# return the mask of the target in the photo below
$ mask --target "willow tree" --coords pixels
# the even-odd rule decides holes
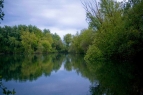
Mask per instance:
[[[119,42],[118,37],[121,31],[123,31],[124,27],[124,20],[123,22],[122,17],[123,13],[121,3],[116,2],[113,0],[100,0],[100,2],[95,1],[97,0],[91,0],[93,1],[88,1],[83,3],[87,14],[87,19],[89,23],[89,28],[93,29],[95,31],[95,35],[93,43],[89,48],[87,52],[86,59],[89,60],[95,59],[99,57],[103,57],[110,58],[115,56],[117,51],[118,51],[118,44]]]
[[[115,58],[130,59],[134,58],[138,55],[142,53],[143,53],[143,46],[142,42],[143,42],[142,36],[143,32],[143,27],[142,29],[143,23],[142,25],[143,19],[142,21],[143,14],[142,10],[143,6],[143,0],[130,0],[126,3],[117,2],[113,0],[100,0],[100,2],[93,0],[94,1],[89,1],[82,4],[84,4],[87,15],[87,19],[89,23],[89,28],[93,29],[95,32],[95,38],[93,43],[89,48],[87,52],[87,54],[85,58],[87,60],[94,60],[97,58],[102,58],[100,57],[109,58]]]

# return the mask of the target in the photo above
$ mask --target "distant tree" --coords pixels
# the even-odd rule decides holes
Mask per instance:
[[[25,50],[25,53],[33,53],[35,48],[37,47],[37,42],[38,40],[36,36],[33,32],[31,33],[28,31],[23,31],[21,37],[22,41],[21,42]]]
[[[0,19],[3,20],[4,15],[4,11],[3,13],[2,9],[4,7],[3,2],[4,4],[4,0],[0,0]]]
[[[70,47],[69,48],[69,52],[82,53],[86,53],[86,51],[87,51],[89,46],[93,44],[92,43],[94,39],[92,38],[94,38],[94,34],[96,34],[90,29],[85,29],[81,30],[80,34],[76,33],[77,34],[73,36]]]
[[[48,29],[44,29],[43,32],[44,34],[49,33],[50,33],[50,30]]]
[[[67,47],[69,47],[70,44],[72,40],[72,35],[68,33],[68,35],[67,33],[64,37],[64,41]]]
[[[53,43],[52,44],[53,52],[61,52],[63,49],[63,44],[61,39],[59,35],[55,33],[53,34],[52,35]]]
[[[65,48],[61,39],[59,35],[55,33],[55,34],[50,33],[50,30],[48,29],[41,30],[35,26],[31,25],[25,26],[27,25],[20,25],[16,26],[16,25],[14,26],[8,26],[0,27],[0,53],[40,53],[57,52],[62,52],[66,49]]]

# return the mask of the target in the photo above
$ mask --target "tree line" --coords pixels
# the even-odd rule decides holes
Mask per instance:
[[[101,0],[98,2],[95,0],[91,0],[93,1],[83,1],[82,3],[85,9],[88,23],[88,27],[87,29],[83,29],[79,32],[73,35],[69,33],[65,35],[64,34],[63,42],[61,39],[59,35],[55,33],[56,34],[52,34],[49,29],[44,29],[43,31],[36,27],[37,26],[28,25],[30,26],[22,25],[14,26],[12,27],[8,26],[0,27],[0,53],[37,53],[58,52],[81,53],[85,54],[85,60],[92,61],[102,58],[112,59],[116,58],[116,59],[120,58],[121,59],[130,59],[141,56],[139,55],[143,53],[143,10],[142,12],[143,6],[143,0],[128,0],[128,2],[122,1],[124,2],[119,2],[112,0]]]
[[[64,45],[59,35],[55,33],[51,33],[49,29],[44,29],[43,31],[36,27],[37,26],[27,25],[29,26],[23,25],[20,25],[16,26],[8,26],[0,27],[0,53],[32,53],[40,53],[57,52],[64,52]]]
[[[83,1],[82,3],[85,9],[88,23],[88,29],[84,29],[80,31],[80,33],[77,32],[76,34],[72,36],[72,38],[69,48],[68,46],[68,50],[69,52],[80,53],[84,53],[85,55],[85,60],[90,61],[88,62],[93,62],[98,59],[102,58],[111,59],[128,59],[126,60],[135,59],[141,57],[143,53],[143,10],[142,12],[143,6],[143,0],[128,0],[128,2],[122,1],[124,2],[119,2],[112,0],[101,0],[98,2],[95,0],[91,0],[93,1]]]

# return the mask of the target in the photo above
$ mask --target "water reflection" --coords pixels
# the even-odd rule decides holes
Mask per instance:
[[[20,92],[24,92],[23,95],[57,95],[142,95],[143,93],[143,76],[142,71],[143,73],[142,65],[141,65],[143,61],[136,61],[136,65],[134,62],[121,62],[117,61],[105,60],[96,61],[92,63],[86,63],[84,60],[84,56],[82,55],[74,54],[76,55],[58,54],[53,54],[43,55],[38,54],[36,55],[6,55],[0,56],[0,84],[1,90],[4,95],[12,95],[10,94],[18,95],[19,93],[22,95]]]
[[[88,67],[94,75],[99,81],[99,86],[91,85],[90,89],[91,91],[91,95],[143,95],[143,84],[142,79],[143,81],[143,76],[142,71],[143,73],[142,65],[136,61],[137,62],[124,62],[104,60],[105,61],[101,60],[103,61],[97,61],[92,63],[88,63]]]
[[[76,70],[76,71],[79,75],[79,72],[82,76],[83,77],[88,78],[92,84],[96,79],[94,75],[93,74],[93,72],[92,74],[89,67],[88,69],[86,62],[84,60],[84,56],[83,55],[75,54],[73,55],[67,55],[66,57],[66,61],[64,65],[65,69],[69,71],[74,70],[72,69]]]
[[[42,95],[70,95],[87,95],[89,90],[89,87],[90,83],[87,76],[88,76],[89,70],[86,70],[86,65],[82,57],[78,55],[73,55],[75,56],[63,54],[54,54],[42,55],[37,54],[39,55],[6,55],[0,56],[0,76],[2,76],[2,80],[4,80],[6,85],[11,91],[15,88],[16,95],[20,94],[23,95],[41,95],[41,93],[43,93]],[[19,92],[23,92],[23,94],[22,94]]]
[[[14,89],[12,91],[8,89],[7,90],[7,86],[6,88],[2,82],[2,77],[0,75],[0,87],[3,91],[3,94],[6,95],[11,95],[9,94],[15,95],[15,93],[16,93]]]
[[[1,66],[0,74],[4,80],[5,79],[7,81],[14,79],[15,80],[24,81],[31,80],[29,81],[35,80],[43,74],[46,76],[50,76],[51,72],[53,71],[57,71],[60,67],[63,61],[63,59],[65,55],[53,54],[49,54],[51,55],[19,55],[21,56],[17,55],[1,56],[0,61],[0,68]]]

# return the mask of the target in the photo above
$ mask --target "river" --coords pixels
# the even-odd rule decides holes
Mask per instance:
[[[84,61],[84,57],[83,55],[75,54],[74,55],[68,54],[36,54],[34,55],[0,55],[0,85],[1,89],[0,90],[0,95],[142,95],[142,70],[140,66],[137,67],[133,64],[131,64],[127,62],[121,63],[122,62],[108,61],[100,61],[94,62],[89,64]]]

